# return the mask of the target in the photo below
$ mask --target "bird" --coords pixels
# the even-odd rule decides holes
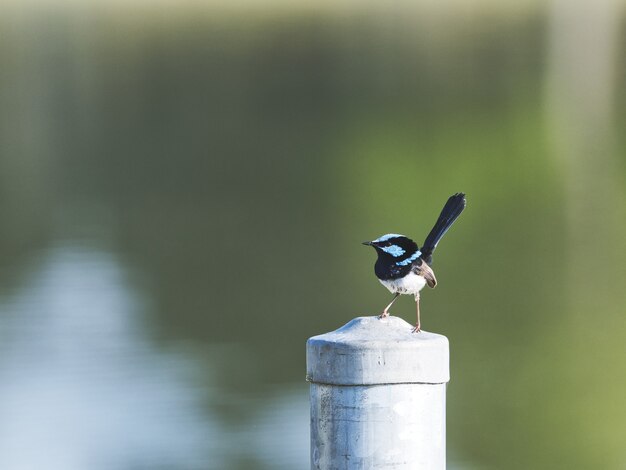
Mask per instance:
[[[374,267],[375,274],[379,281],[394,295],[391,301],[383,311],[379,318],[385,318],[389,316],[389,309],[401,294],[414,295],[416,303],[417,321],[413,332],[418,334],[421,330],[420,317],[420,292],[427,284],[431,289],[436,286],[437,280],[431,267],[432,263],[432,255],[440,240],[459,216],[466,206],[466,198],[464,193],[457,193],[449,197],[434,226],[426,238],[421,248],[412,240],[404,235],[392,233],[385,234],[374,240],[363,242],[363,244],[375,248],[378,257]]]

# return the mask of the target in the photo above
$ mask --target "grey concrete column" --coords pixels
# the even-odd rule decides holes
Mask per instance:
[[[449,380],[449,346],[446,336],[426,332],[412,333],[412,325],[394,316],[384,320],[373,317],[359,317],[335,331],[310,338],[307,343],[307,379],[310,383],[311,425],[311,469],[328,470],[383,469],[423,469],[444,470],[446,465],[445,446],[445,400],[446,384]]]

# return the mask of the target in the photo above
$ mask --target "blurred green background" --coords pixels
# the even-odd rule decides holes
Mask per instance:
[[[422,242],[449,194],[467,192],[469,206],[439,246],[434,265],[440,285],[422,296],[422,327],[450,337],[452,380],[448,388],[448,453],[449,469],[626,469],[626,6],[623,1],[423,1],[386,4],[371,2],[194,2],[6,0],[0,12],[0,469],[43,469],[308,469],[308,387],[305,382],[304,348],[307,337],[335,329],[356,316],[378,314],[391,298],[373,275],[374,253],[359,244],[387,232],[405,233]],[[415,303],[402,297],[392,312],[412,323]]]

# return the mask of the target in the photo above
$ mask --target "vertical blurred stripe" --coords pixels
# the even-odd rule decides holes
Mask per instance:
[[[616,351],[623,350],[623,336],[615,333],[626,328],[624,284],[626,280],[626,227],[623,155],[619,154],[618,133],[624,131],[617,126],[619,64],[623,64],[623,39],[619,30],[624,4],[615,0],[584,1],[580,0],[554,0],[550,3],[547,84],[548,124],[554,152],[564,184],[566,220],[564,291],[566,298],[560,323],[546,341],[553,346],[558,343],[560,350],[553,358],[554,383],[560,385],[552,398],[551,414],[555,424],[569,422],[579,431],[571,434],[560,451],[572,456],[583,445],[587,450],[585,458],[597,468],[623,468],[626,457],[623,442],[626,427],[622,418],[626,413],[622,392],[626,384],[626,373]]]
[[[620,52],[619,39],[620,4],[615,0],[600,0],[593,2],[578,0],[553,0],[550,5],[549,30],[547,93],[549,123],[554,155],[563,169],[568,227],[568,248],[571,294],[576,306],[590,297],[586,289],[580,289],[582,273],[586,285],[599,295],[617,273],[612,273],[610,268],[624,242],[623,204],[624,196],[621,163],[617,157],[615,136],[616,88],[617,67]]]

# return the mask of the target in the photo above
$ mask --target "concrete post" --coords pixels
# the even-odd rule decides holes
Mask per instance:
[[[307,343],[307,379],[310,383],[311,425],[311,470],[421,469],[445,470],[445,400],[446,384],[449,380],[449,348],[446,336],[426,332],[412,333],[412,326],[400,318],[392,316],[384,320],[373,317],[358,317],[335,331],[310,338]]]

